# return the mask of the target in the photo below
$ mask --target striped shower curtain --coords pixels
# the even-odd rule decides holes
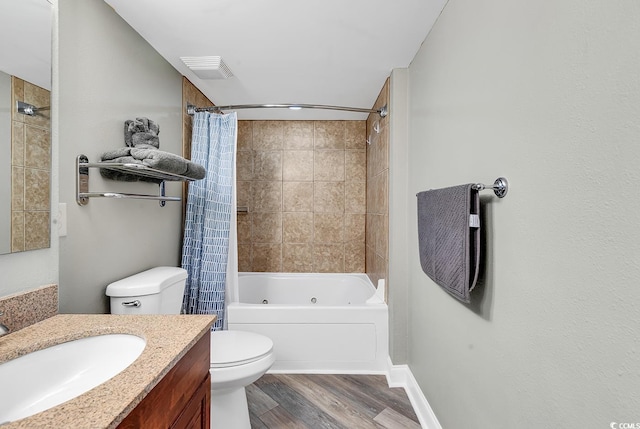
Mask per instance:
[[[235,187],[235,157],[237,137],[237,113],[225,114],[197,112],[193,119],[192,147],[191,160],[204,166],[207,172],[205,179],[189,183],[184,238],[182,252],[182,266],[188,273],[182,311],[186,314],[217,314],[217,320],[213,329],[218,330],[225,326],[225,298],[228,302],[228,287],[235,284],[233,276],[237,276],[236,230],[235,226],[236,214]]]

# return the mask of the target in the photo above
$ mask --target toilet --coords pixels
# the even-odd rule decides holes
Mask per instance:
[[[244,331],[211,331],[211,428],[238,429],[250,429],[250,422],[245,387],[258,379],[271,367],[275,360],[272,340],[263,335]],[[174,267],[156,267],[107,285],[106,295],[110,297],[111,314],[180,314],[187,273],[185,269]]]

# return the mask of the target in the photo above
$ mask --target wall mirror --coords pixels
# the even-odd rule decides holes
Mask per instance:
[[[10,253],[50,247],[51,205],[51,136],[50,117],[52,4],[47,0],[3,0],[0,5],[0,254]]]

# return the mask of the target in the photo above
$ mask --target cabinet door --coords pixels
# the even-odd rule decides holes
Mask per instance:
[[[201,413],[206,413],[207,417],[202,426],[175,426],[182,427],[209,428],[210,384],[210,336],[208,333],[203,336],[149,393],[129,415],[125,417],[118,427],[120,429],[158,429],[174,427],[186,412],[191,402],[195,403],[193,414],[197,414],[198,407],[202,408]],[[205,401],[202,405],[197,401]]]
[[[171,429],[210,429],[210,398],[211,394],[210,381],[210,374],[203,383],[198,387],[193,396],[180,415],[172,425]]]

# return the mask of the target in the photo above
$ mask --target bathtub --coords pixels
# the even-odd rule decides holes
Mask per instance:
[[[388,356],[388,309],[384,301],[384,282],[376,289],[365,274],[339,274],[239,273],[239,302],[229,304],[227,308],[228,329],[251,331],[265,335],[273,340],[276,360],[269,373],[358,373],[377,374],[386,372]]]

